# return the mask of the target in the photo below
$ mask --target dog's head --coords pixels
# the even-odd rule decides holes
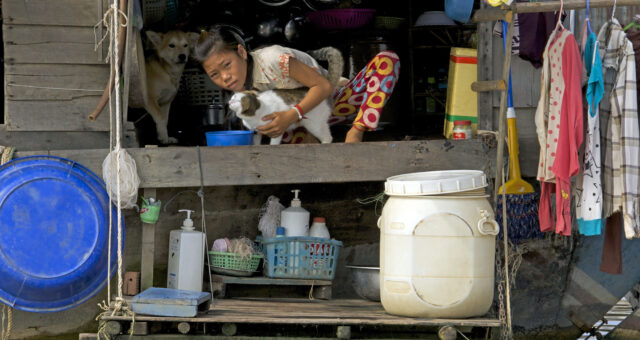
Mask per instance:
[[[257,97],[257,93],[253,91],[245,91],[236,93],[229,99],[229,107],[239,118],[244,119],[255,116],[257,111],[260,107],[260,103]]]
[[[175,31],[170,31],[166,33],[161,33],[150,31],[146,32],[147,37],[160,59],[170,64],[185,64],[189,58],[190,52],[195,45],[199,34],[191,32]]]

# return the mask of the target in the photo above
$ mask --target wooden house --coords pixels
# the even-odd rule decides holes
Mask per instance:
[[[137,144],[133,122],[125,123],[125,145],[137,164],[142,195],[172,202],[156,225],[142,224],[135,211],[125,211],[126,230],[125,271],[142,271],[142,288],[165,284],[169,230],[179,228],[181,219],[172,212],[182,207],[196,210],[196,219],[201,218],[199,198],[192,193],[201,185],[205,187],[207,221],[210,241],[223,236],[255,236],[259,210],[269,195],[274,194],[287,204],[291,189],[302,187],[304,202],[312,212],[328,217],[332,235],[346,244],[340,261],[376,262],[378,233],[375,208],[354,203],[354,199],[374,196],[382,191],[381,183],[389,176],[413,172],[436,170],[473,169],[485,171],[491,177],[495,172],[496,138],[476,138],[464,141],[451,141],[436,135],[427,136],[407,130],[407,135],[419,137],[353,144],[256,146],[219,148],[201,147],[145,147]],[[87,118],[98,102],[109,79],[109,65],[104,63],[109,49],[104,45],[96,45],[107,29],[100,23],[111,2],[104,0],[3,0],[2,5],[4,61],[4,124],[0,125],[0,144],[17,147],[17,156],[48,154],[73,159],[100,175],[102,162],[109,151],[110,129],[108,106],[94,123]],[[595,322],[640,279],[640,270],[631,270],[631,258],[640,254],[637,246],[624,246],[630,255],[624,261],[629,271],[621,279],[580,268],[577,264],[596,259],[594,250],[602,240],[576,237],[568,239],[549,239],[534,243],[522,251],[522,264],[513,293],[513,324],[517,334],[545,338],[551,334],[574,338]],[[526,62],[513,57],[514,89],[520,139],[523,178],[535,176],[539,151],[533,118],[539,92],[539,71]],[[106,298],[106,291],[74,310],[45,315],[14,312],[14,336],[18,338],[37,338],[45,335],[95,332],[96,303]],[[373,327],[377,325],[414,326],[424,331],[453,324],[464,331],[496,327],[496,315],[479,320],[422,320],[394,319],[379,312],[356,317],[344,307],[345,313],[314,322],[312,314],[304,321],[309,325]],[[500,40],[492,35],[493,22],[477,23],[478,81],[499,79],[502,71],[503,55]],[[498,130],[499,92],[479,93],[478,110],[479,129]],[[405,17],[407,24],[399,34],[428,35],[428,30],[410,28],[419,14],[416,1],[404,1],[396,12]],[[216,320],[216,324],[250,323],[283,324],[275,319],[293,319],[296,314],[261,314],[253,321],[231,318]],[[398,111],[391,114],[411,129],[421,129],[406,122],[408,102],[413,93],[398,93]],[[640,1],[619,0],[619,20],[626,23],[640,7]],[[338,271],[334,288],[336,297],[347,297],[354,294],[348,288],[336,289],[336,285],[346,285],[346,270]],[[606,21],[608,9],[592,9],[592,24]],[[401,56],[414,56],[411,46],[403,40]],[[128,40],[125,56],[125,78],[127,64],[133,44]],[[131,19],[134,6],[130,1],[127,11]],[[199,330],[198,320],[185,320]],[[284,304],[277,309],[284,312],[292,306]],[[565,1],[580,8],[582,1]],[[144,320],[139,325],[151,325],[154,320]],[[547,274],[554,282],[541,282]],[[414,70],[410,60],[404,70]],[[636,313],[632,322],[638,323],[640,315]],[[591,0],[603,7],[606,1]],[[338,337],[348,329],[338,328]],[[576,24],[583,14],[579,9]],[[220,0],[221,7],[229,2]]]

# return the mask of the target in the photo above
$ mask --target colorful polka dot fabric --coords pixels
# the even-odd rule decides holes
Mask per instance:
[[[333,96],[334,101],[334,111],[329,121],[330,125],[344,123],[353,120],[353,125],[360,130],[371,131],[377,127],[383,108],[393,91],[397,83],[400,70],[400,61],[397,55],[391,51],[385,51],[379,53],[352,79],[344,86],[336,91]],[[306,131],[303,127],[284,133],[282,143],[300,143],[305,139]]]

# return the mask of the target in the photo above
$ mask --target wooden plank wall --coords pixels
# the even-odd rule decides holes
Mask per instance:
[[[94,25],[100,21],[109,3],[105,0],[4,0],[3,5],[3,29],[5,68],[5,126],[7,131],[109,131],[109,114],[102,114],[96,122],[90,122],[86,117],[94,109],[108,80],[109,66],[103,62],[107,52],[107,46],[95,49],[95,42],[106,29],[100,25],[94,30]]]

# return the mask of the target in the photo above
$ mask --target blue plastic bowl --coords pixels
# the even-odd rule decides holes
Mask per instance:
[[[114,205],[109,206],[109,199],[104,183],[100,177],[75,161],[57,157],[43,155],[19,158],[0,166],[0,258],[0,302],[22,311],[35,312],[57,312],[78,306],[102,290],[117,268],[117,211]],[[109,252],[111,256],[111,272],[108,273]],[[110,209],[112,213],[111,231],[109,235]],[[109,249],[109,237],[112,241]]]
[[[222,131],[206,132],[206,140],[208,146],[224,146],[247,145],[252,145],[253,137],[253,132],[244,130],[229,130],[227,131]]]
[[[448,17],[454,20],[462,23],[466,23],[469,21],[473,7],[474,1],[472,0],[445,0],[445,12]]]

